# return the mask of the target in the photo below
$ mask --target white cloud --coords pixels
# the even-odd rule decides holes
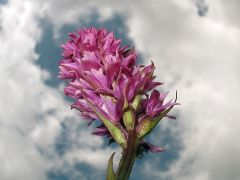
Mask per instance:
[[[238,50],[240,43],[240,30],[235,26],[226,25],[225,21],[220,19],[216,18],[215,14],[210,13],[206,18],[200,18],[193,12],[190,4],[181,5],[165,2],[172,8],[170,10],[161,4],[154,4],[154,8],[147,3],[144,7],[144,11],[140,8],[136,8],[136,14],[129,21],[129,25],[132,37],[143,52],[147,52],[150,58],[155,60],[160,80],[171,83],[167,86],[173,92],[176,88],[179,92],[179,101],[182,105],[179,108],[179,126],[178,130],[174,129],[172,135],[176,135],[181,138],[183,149],[180,153],[179,157],[167,172],[157,172],[157,168],[149,168],[150,173],[156,173],[156,180],[160,177],[169,177],[172,179],[205,179],[209,180],[220,179],[238,179],[240,175],[238,169],[240,160],[238,153],[240,146],[236,141],[235,137],[240,135],[239,130],[240,124],[238,120],[240,117],[237,111],[239,98],[238,93],[240,89],[239,82],[239,62],[240,54]],[[170,128],[167,122],[163,122],[162,128]],[[167,18],[163,16],[167,14]]]
[[[50,169],[64,168],[68,168],[63,165],[67,163],[71,167],[77,162],[83,162],[91,165],[95,164],[106,164],[110,151],[114,151],[109,148],[105,151],[102,150],[103,141],[99,138],[95,137],[89,135],[87,139],[79,136],[72,139],[77,146],[71,149],[62,157],[58,156],[54,149],[54,144],[62,129],[61,122],[68,120],[73,127],[82,122],[76,112],[70,110],[67,102],[63,98],[61,90],[48,87],[44,82],[48,76],[48,73],[41,69],[36,63],[37,55],[34,48],[41,37],[42,30],[39,24],[39,19],[44,17],[46,12],[46,5],[40,4],[36,1],[26,1],[10,0],[7,4],[1,7],[0,20],[1,25],[0,36],[1,43],[0,56],[0,99],[0,157],[1,161],[0,168],[0,179],[9,180],[19,179],[20,180],[42,180],[47,179],[46,174]],[[70,133],[73,137],[78,131],[74,131]],[[86,153],[93,153],[87,158]],[[99,169],[103,166],[93,166]],[[81,133],[85,133],[83,129]]]
[[[75,144],[60,160],[53,150],[53,145],[61,129],[60,122],[69,119],[73,124],[72,131],[77,132],[74,128],[76,122],[75,113],[70,111],[59,93],[59,90],[53,89],[44,84],[45,73],[33,62],[38,58],[34,51],[34,47],[41,37],[41,28],[37,25],[39,17],[48,17],[54,25],[56,35],[59,28],[65,24],[76,23],[79,18],[88,17],[94,8],[101,14],[101,21],[110,17],[112,13],[117,12],[128,17],[126,22],[130,30],[130,34],[136,45],[136,49],[140,51],[150,59],[155,61],[158,79],[167,83],[165,87],[173,92],[177,89],[179,93],[179,101],[182,105],[178,109],[179,117],[178,126],[171,127],[168,121],[163,121],[161,127],[172,132],[173,137],[177,135],[183,146],[178,158],[167,171],[159,173],[154,165],[147,164],[145,171],[157,179],[167,177],[174,179],[214,180],[237,179],[240,175],[238,170],[240,159],[238,155],[240,145],[236,142],[239,135],[238,94],[240,89],[239,82],[239,62],[240,54],[238,50],[240,37],[237,6],[238,2],[232,0],[227,3],[223,1],[205,1],[209,6],[209,11],[206,17],[202,18],[198,17],[194,4],[189,1],[154,1],[149,2],[141,1],[122,2],[110,1],[24,1],[11,0],[8,4],[3,7],[0,16],[2,29],[0,33],[1,46],[0,55],[0,100],[0,158],[3,162],[0,166],[0,179],[44,179],[46,170],[50,168],[63,167],[65,162],[71,165],[77,162],[85,162],[96,168],[104,166],[110,153],[111,149],[101,150],[102,139],[87,135],[85,131],[70,134],[70,138]],[[37,147],[55,158],[53,164],[38,151]],[[82,140],[81,136],[92,138],[88,141]],[[91,157],[83,155],[87,153],[95,153]],[[86,148],[80,148],[82,144]]]
[[[34,21],[35,11],[34,4],[27,2],[11,1],[1,9],[1,26],[2,28],[0,34],[1,43],[0,60],[0,70],[1,74],[0,87],[1,85],[0,94],[1,99],[0,104],[0,120],[1,118],[0,129],[1,134],[0,139],[0,157],[1,161],[0,170],[0,178],[3,179],[10,180],[18,178],[21,179],[45,179],[44,171],[45,171],[44,161],[41,157],[30,137],[29,134],[36,124],[36,114],[40,108],[41,102],[37,101],[42,90],[41,77],[40,69],[33,65],[33,60],[37,57],[33,49],[40,32],[37,27],[36,21]]]
[[[238,7],[236,1],[227,2],[205,1],[209,6],[209,12],[205,18],[201,18],[197,15],[196,8],[192,2],[172,0],[173,1],[151,1],[151,3],[143,1],[134,1],[126,3],[107,2],[103,3],[98,1],[83,4],[85,8],[80,11],[85,12],[89,10],[88,6],[101,8],[111,7],[113,12],[118,12],[128,16],[127,23],[130,31],[130,35],[134,41],[137,49],[146,55],[149,59],[153,59],[156,64],[156,72],[159,74],[158,79],[168,83],[165,87],[173,92],[177,89],[179,92],[179,100],[182,104],[178,112],[179,114],[178,127],[172,128],[167,121],[161,123],[163,129],[169,128],[172,133],[173,137],[177,135],[183,146],[183,150],[180,152],[179,157],[172,165],[168,171],[158,173],[158,169],[153,165],[146,172],[150,174],[155,174],[156,179],[163,177],[169,177],[172,179],[201,179],[205,180],[223,179],[236,179],[240,176],[238,169],[240,160],[238,154],[240,147],[235,141],[235,137],[240,136],[238,131],[240,124],[238,121],[239,117],[237,110],[239,97],[238,93],[240,89],[239,82],[239,65],[238,61],[240,54],[238,50],[240,34],[237,18],[238,11],[233,7]],[[59,27],[65,22],[51,18]],[[52,11],[49,17],[55,17]],[[235,18],[228,18],[232,16]]]

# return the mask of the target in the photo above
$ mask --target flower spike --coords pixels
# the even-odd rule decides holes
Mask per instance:
[[[101,124],[93,130],[92,134],[99,136],[107,136],[110,145],[113,141],[121,146],[123,151],[121,160],[116,175],[112,166],[114,153],[109,160],[107,175],[107,180],[127,180],[136,157],[140,157],[145,152],[161,152],[165,150],[144,141],[144,137],[150,133],[157,125],[163,117],[176,118],[168,114],[177,103],[177,92],[175,101],[164,102],[168,93],[163,93],[155,89],[164,83],[155,82],[154,72],[155,68],[153,61],[149,66],[137,65],[137,54],[133,47],[125,46],[121,46],[121,39],[115,38],[113,32],[108,32],[105,28],[97,29],[92,27],[90,28],[83,28],[74,33],[69,33],[69,40],[61,46],[63,50],[62,59],[59,63],[59,78],[65,80],[67,85],[64,89],[65,95],[75,100],[70,107],[81,112],[81,117],[88,121],[88,125],[93,125],[96,120]]]

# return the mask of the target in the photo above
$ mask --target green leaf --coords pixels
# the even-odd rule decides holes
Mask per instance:
[[[141,139],[150,133],[156,126],[159,122],[173,107],[172,105],[172,107],[167,109],[160,114],[160,115],[153,119],[152,119],[148,117],[142,120],[137,128],[137,135],[139,139]]]
[[[111,122],[111,121],[106,118],[100,113],[96,111],[95,110],[96,115],[100,118],[103,123],[107,128],[114,139],[114,140],[124,148],[128,147],[127,146],[127,141],[124,134],[123,133],[117,126],[112,123]]]
[[[127,146],[127,141],[124,134],[118,126],[114,124],[97,110],[94,105],[90,101],[85,94],[83,90],[82,93],[82,94],[87,103],[95,113],[100,119],[107,128],[110,133],[116,142],[122,146],[124,148],[128,147]]]
[[[174,105],[169,108],[165,110],[159,115],[153,119],[152,119],[149,117],[147,117],[141,121],[137,128],[137,137],[140,139],[144,138],[147,135],[153,130],[163,117],[165,117],[170,110],[174,107]],[[177,90],[176,93],[175,104],[177,101]]]
[[[115,151],[111,156],[108,162],[107,171],[107,175],[106,180],[116,180],[115,175],[115,173],[113,169],[113,158],[115,154]]]

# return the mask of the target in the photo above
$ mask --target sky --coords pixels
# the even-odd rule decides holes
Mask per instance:
[[[146,154],[143,159],[137,159],[130,180],[144,180],[148,179],[157,180],[240,180],[240,144],[237,139],[240,135],[239,95],[240,89],[240,26],[239,13],[240,0],[181,0],[133,0],[129,1],[97,0],[0,0],[0,161],[0,180],[87,180],[92,179],[101,180],[105,179],[105,172],[108,159],[113,152],[117,152],[114,162],[116,166],[120,157],[121,150],[115,145],[107,146],[106,139],[97,137],[90,134],[91,130],[81,118],[78,111],[70,110],[71,100],[67,99],[63,94],[64,83],[57,79],[58,69],[58,62],[61,58],[61,44],[66,41],[68,32],[73,32],[82,27],[104,27],[114,32],[117,37],[123,39],[122,44],[134,46],[138,53],[138,62],[147,65],[153,60],[156,67],[155,73],[158,81],[166,83],[159,90],[164,91],[169,91],[169,97],[173,97],[178,90],[178,101],[182,104],[172,111],[172,115],[177,115],[177,120],[164,119],[147,139],[151,142],[168,150],[158,154]]]

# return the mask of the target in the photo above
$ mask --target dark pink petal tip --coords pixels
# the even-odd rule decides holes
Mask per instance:
[[[149,151],[153,153],[157,153],[161,152],[166,151],[166,149],[161,147],[156,146],[152,144],[146,142],[142,142],[141,144],[147,153]]]

